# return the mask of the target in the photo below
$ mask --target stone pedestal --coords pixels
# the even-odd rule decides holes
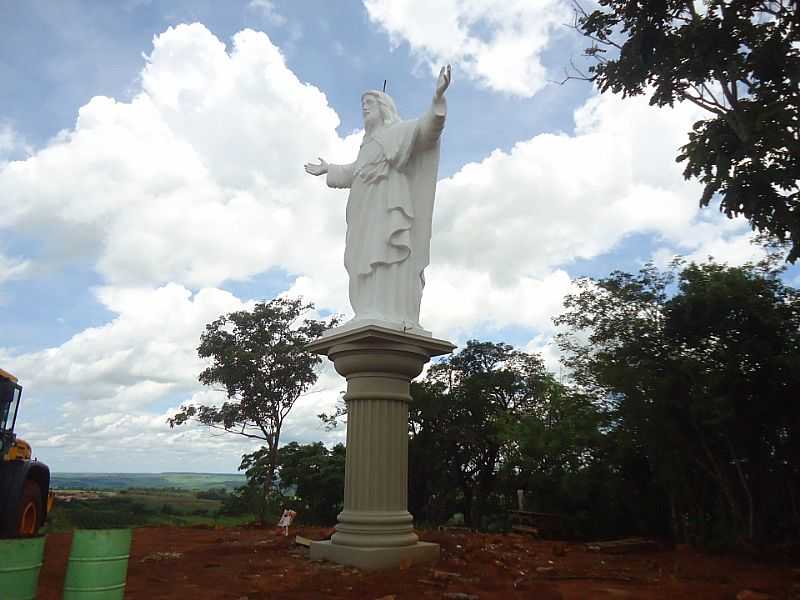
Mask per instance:
[[[408,410],[410,381],[419,374],[431,357],[451,352],[455,347],[449,342],[422,335],[411,334],[371,324],[327,335],[308,346],[311,351],[329,356],[338,372],[347,379],[347,391],[344,398],[348,409],[344,509],[338,516],[336,531],[330,541],[312,543],[310,553],[311,559],[324,559],[365,569],[376,569],[397,566],[404,561],[411,563],[435,561],[439,555],[439,545],[420,542],[413,530],[413,517],[407,510],[408,484]]]

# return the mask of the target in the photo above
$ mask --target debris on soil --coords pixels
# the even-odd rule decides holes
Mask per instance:
[[[149,554],[141,559],[141,562],[153,561],[157,561],[172,560],[179,559],[183,557],[183,553],[179,552],[155,552],[150,554]]]
[[[295,538],[295,544],[310,548],[311,542],[312,540],[309,539],[298,535]]]
[[[459,592],[447,592],[442,595],[443,599],[454,600],[479,600],[480,596],[475,594],[471,594]]]
[[[523,525],[518,525],[514,524],[516,525],[512,525],[512,529],[514,532],[528,534],[537,537],[539,536],[539,530],[534,527]]]
[[[771,600],[772,596],[768,594],[755,591],[747,589],[739,591],[736,596],[736,600]]]
[[[586,545],[586,549],[591,552],[597,552],[609,554],[623,554],[659,551],[664,549],[662,545],[655,541],[643,538],[627,538],[623,539],[599,542],[593,542]]]
[[[456,580],[461,578],[461,575],[458,573],[447,572],[434,569],[432,572],[433,579],[446,580]]]
[[[255,542],[255,546],[271,545],[275,543],[275,540],[271,539],[267,539],[263,540],[260,540]]]
[[[555,573],[556,570],[554,566],[542,566],[536,568],[536,572],[539,574],[550,574]]]

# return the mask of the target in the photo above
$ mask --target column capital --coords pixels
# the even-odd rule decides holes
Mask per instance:
[[[372,324],[368,324],[363,326],[349,329],[339,332],[333,330],[307,345],[307,349],[314,353],[324,355],[335,361],[337,355],[360,350],[381,350],[419,354],[426,362],[433,357],[451,353],[457,347],[449,341],[418,334],[406,332]]]

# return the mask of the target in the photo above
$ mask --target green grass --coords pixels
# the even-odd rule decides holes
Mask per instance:
[[[218,515],[218,511],[222,504],[219,500],[198,499],[193,492],[155,489],[147,490],[136,489],[124,491],[113,495],[89,500],[58,501],[50,515],[44,532],[69,531],[76,528],[96,529],[103,528],[156,526],[160,525],[189,526],[203,525],[210,526],[234,526],[253,521],[253,515],[231,516]]]
[[[117,491],[132,488],[164,489],[171,488],[182,490],[203,490],[222,487],[231,490],[246,483],[246,477],[241,474],[185,473],[51,473],[51,488],[57,489],[108,490]]]

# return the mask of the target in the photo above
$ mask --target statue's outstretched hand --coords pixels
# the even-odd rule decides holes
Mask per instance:
[[[445,91],[450,84],[451,80],[451,67],[449,64],[441,68],[438,78],[437,83],[435,94],[435,99],[439,99],[443,96]]]
[[[321,162],[318,164],[306,163],[304,167],[306,172],[312,175],[317,176],[325,174],[328,172],[328,163],[321,157],[317,159]]]

